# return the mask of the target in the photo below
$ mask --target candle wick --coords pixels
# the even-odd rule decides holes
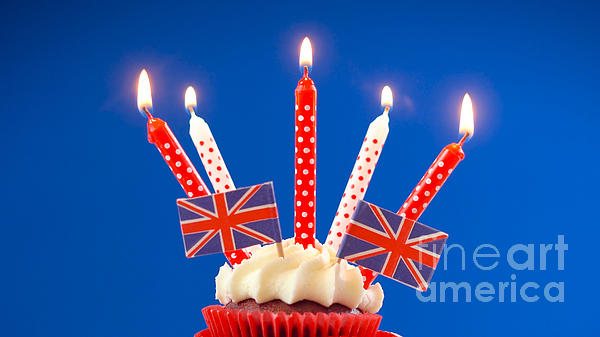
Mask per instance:
[[[309,73],[309,71],[308,66],[304,66],[303,76],[306,77],[308,77]]]
[[[460,146],[462,147],[469,136],[469,132],[465,132],[464,136],[462,138],[459,143]]]
[[[153,118],[152,114],[151,114],[146,106],[144,106],[143,109],[146,114],[146,115],[148,119],[152,119]]]
[[[388,114],[391,109],[389,106],[385,106],[383,113],[386,114]]]
[[[196,115],[194,110],[193,107],[189,107],[189,110],[188,108],[190,115],[194,116],[192,115]]]

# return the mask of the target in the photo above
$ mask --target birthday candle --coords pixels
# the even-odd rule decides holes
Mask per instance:
[[[197,197],[209,195],[210,192],[199,174],[169,127],[167,123],[151,114],[152,106],[151,88],[149,78],[145,68],[140,74],[138,85],[138,109],[142,115],[148,118],[147,131],[148,137],[148,141],[156,146],[188,197]],[[239,260],[233,258],[229,261],[232,265]]]
[[[303,70],[303,75],[295,91],[295,187],[294,206],[295,242],[301,244],[306,248],[314,244],[316,217],[316,107],[317,92],[315,85],[309,75],[309,69],[312,65],[312,48],[309,40],[306,36],[302,43],[300,54],[300,66]]]
[[[409,219],[416,221],[422,214],[436,194],[441,188],[460,161],[464,160],[465,156],[462,148],[464,143],[473,135],[473,113],[472,102],[469,95],[465,94],[462,105],[459,132],[464,135],[459,142],[447,145],[441,152],[417,185],[398,212],[401,215]]]
[[[188,87],[185,94],[185,103],[186,109],[190,114],[190,130],[189,132],[214,189],[216,193],[224,192],[235,189],[235,186],[208,124],[206,123],[204,119],[196,115],[195,109],[197,106],[196,93],[192,87]]]
[[[465,157],[462,147],[465,142],[472,136],[474,131],[473,112],[472,102],[469,95],[465,94],[462,105],[459,131],[463,136],[459,142],[447,145],[441,152],[419,182],[398,212],[401,215],[411,220],[417,221],[426,208],[456,167]],[[377,275],[375,272],[365,268],[361,268],[365,289],[370,285]]]
[[[147,131],[148,141],[156,146],[167,164],[186,193],[188,197],[194,197],[206,195],[209,193],[205,184],[189,158],[172,132],[167,123],[151,114],[152,106],[151,89],[148,75],[145,69],[140,73],[138,85],[138,109],[142,115],[148,118],[147,127]]]
[[[344,234],[348,228],[353,213],[359,200],[363,199],[376,166],[389,132],[389,118],[388,114],[393,104],[393,98],[391,90],[389,86],[385,86],[382,91],[381,96],[381,104],[384,109],[383,113],[379,116],[370,124],[364,139],[363,143],[348,181],[325,243],[337,252],[342,240]]]
[[[185,92],[185,106],[190,115],[190,128],[189,133],[196,148],[213,187],[216,193],[226,192],[235,189],[235,186],[208,124],[200,117],[196,115],[197,101],[195,90],[190,85]],[[224,253],[232,265],[238,264],[250,257],[249,253],[242,249]]]

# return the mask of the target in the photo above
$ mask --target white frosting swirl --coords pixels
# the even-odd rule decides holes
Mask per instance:
[[[315,240],[316,248],[305,249],[299,244],[294,244],[293,239],[283,240],[285,258],[279,258],[275,244],[263,246],[255,250],[251,258],[232,268],[226,264],[221,267],[216,278],[216,297],[223,305],[233,302],[238,302],[248,299],[253,299],[258,303],[263,303],[274,300],[280,300],[288,304],[292,304],[302,300],[309,300],[328,307],[335,303],[341,304],[352,309],[358,308],[364,312],[375,313],[381,308],[384,296],[383,291],[379,283],[371,285],[366,291],[363,287],[362,275],[357,267],[350,265],[344,260],[338,263],[334,252],[331,248],[323,246]]]

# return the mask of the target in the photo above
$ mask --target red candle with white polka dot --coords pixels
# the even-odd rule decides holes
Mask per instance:
[[[459,131],[463,136],[460,142],[447,145],[441,152],[422,178],[398,212],[398,214],[412,220],[417,221],[441,187],[452,173],[460,161],[464,160],[465,156],[462,148],[464,143],[472,136],[474,130],[473,119],[473,110],[470,96],[466,94],[462,103],[460,123]],[[367,269],[361,269],[364,278],[365,288],[372,283],[377,274]]]
[[[151,91],[149,79],[146,70],[142,70],[139,78],[138,89],[138,108],[141,113],[148,118],[148,138],[149,142],[155,144],[171,170],[184,190],[188,197],[196,197],[209,195],[210,192],[187,155],[170,129],[167,123],[157,118],[153,117],[150,111],[152,107]],[[234,251],[225,254],[227,258],[232,265],[239,263],[248,257],[245,252]]]
[[[151,92],[149,79],[146,70],[142,70],[139,78],[138,89],[138,108],[141,113],[148,118],[147,128],[149,142],[155,144],[167,164],[186,193],[188,197],[194,197],[206,195],[209,193],[205,184],[166,122],[158,118],[153,117],[150,111],[152,108]]]
[[[448,178],[460,161],[464,159],[465,155],[462,149],[463,140],[459,143],[453,143],[446,146],[437,157],[398,212],[401,215],[409,219],[416,221],[422,214],[438,191]]]
[[[295,191],[294,204],[295,242],[301,244],[306,248],[314,244],[316,217],[316,106],[317,94],[315,84],[309,76],[309,68],[312,64],[312,49],[309,39],[305,38],[301,46],[300,59],[300,65],[303,70],[303,75],[295,91]]]
[[[465,157],[462,147],[465,141],[472,136],[474,128],[473,125],[473,112],[472,103],[469,95],[465,94],[462,105],[459,131],[463,136],[459,143],[453,143],[446,146],[441,152],[417,185],[413,191],[397,213],[411,220],[417,221],[441,187],[446,181],[455,168]]]
[[[393,104],[393,99],[391,90],[387,85],[382,89],[381,99],[381,103],[384,108],[383,113],[379,116],[370,124],[364,139],[363,143],[348,181],[325,243],[335,251],[337,251],[350,222],[351,217],[359,200],[363,199],[376,166],[389,132],[389,118],[388,114]]]

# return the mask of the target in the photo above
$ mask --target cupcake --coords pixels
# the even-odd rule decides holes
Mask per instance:
[[[254,250],[251,257],[233,268],[226,264],[221,267],[216,278],[216,299],[222,304],[205,307],[202,311],[209,329],[196,335],[204,337],[302,337],[346,336],[367,337],[375,336],[382,317],[376,314],[382,305],[384,294],[379,282],[366,289],[363,288],[362,276],[358,268],[342,260],[337,259],[333,250],[315,241],[315,247],[306,249],[299,244],[294,244],[294,239],[289,239],[282,242],[285,257],[279,257],[275,245],[267,245]]]

